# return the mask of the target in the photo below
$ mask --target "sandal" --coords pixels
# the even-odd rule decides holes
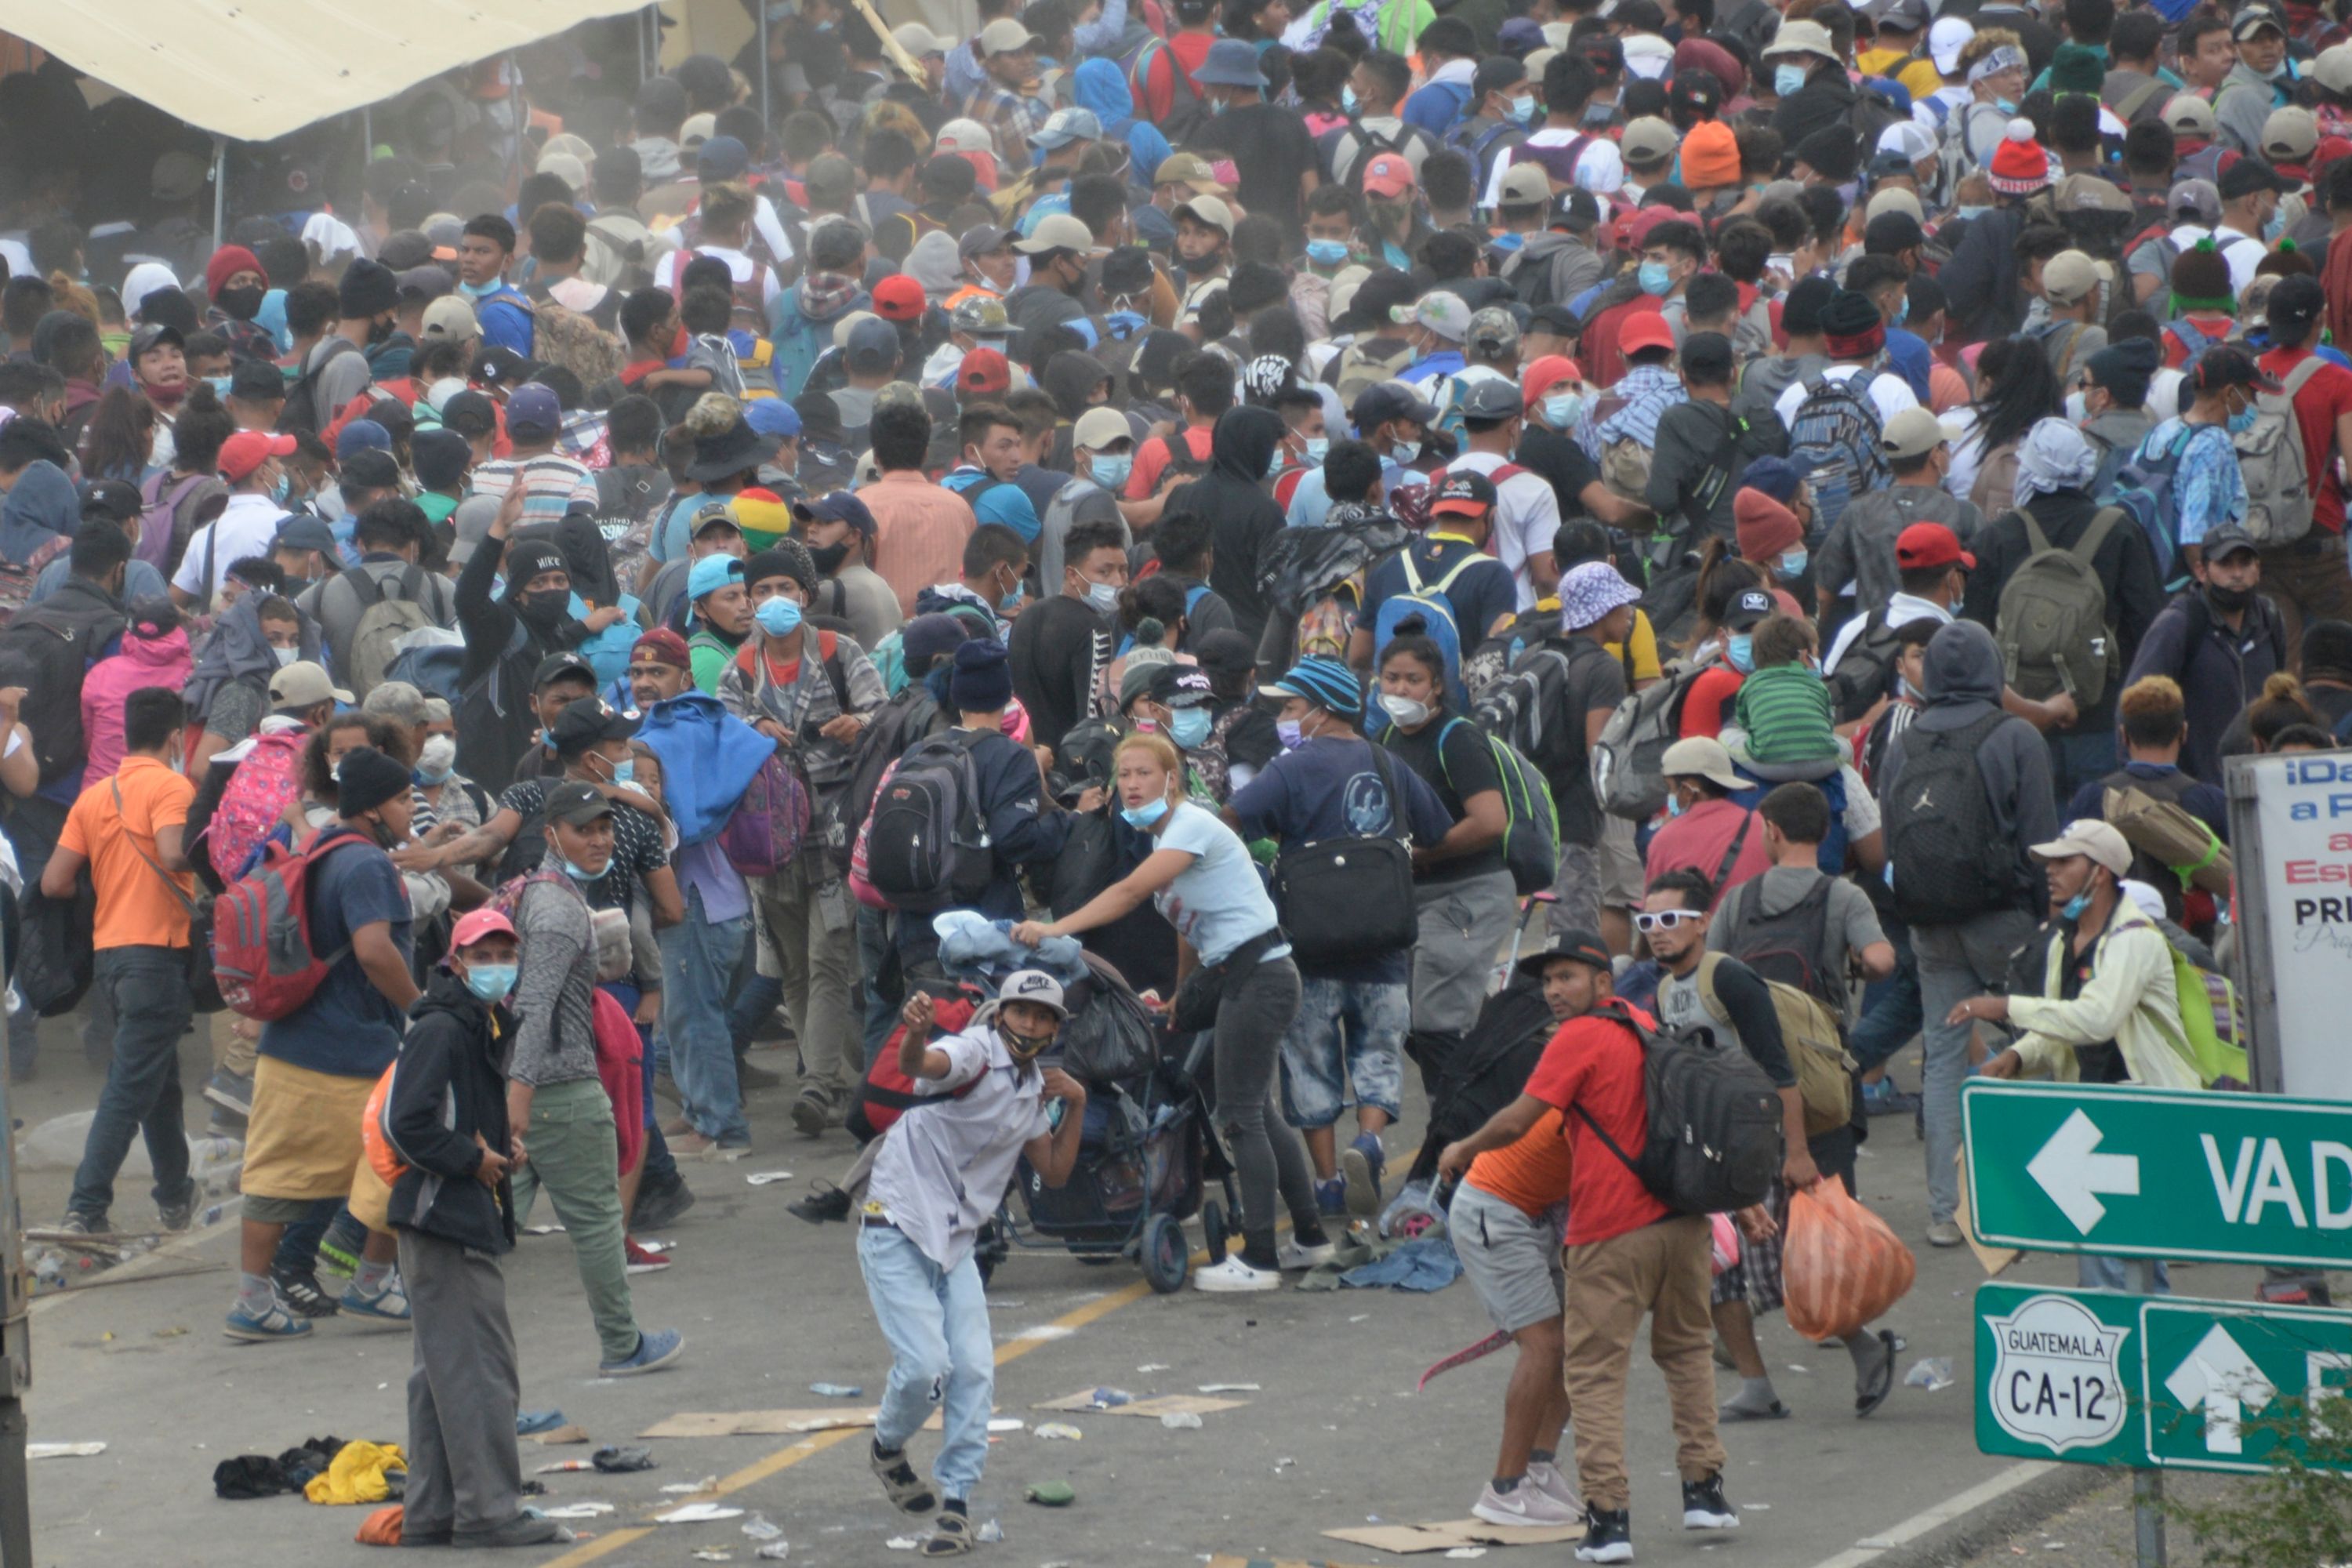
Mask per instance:
[[[903,1448],[888,1456],[876,1445],[869,1445],[869,1464],[875,1475],[880,1479],[892,1504],[902,1512],[917,1515],[929,1514],[940,1505],[931,1489],[920,1479],[909,1462]]]
[[[1878,1373],[1867,1386],[1858,1386],[1854,1412],[1858,1418],[1870,1415],[1888,1398],[1895,1381],[1895,1370],[1900,1342],[1890,1332],[1882,1331],[1875,1336],[1884,1347],[1884,1361]]]
[[[1718,1408],[1718,1421],[1724,1423],[1730,1423],[1787,1419],[1792,1415],[1791,1410],[1776,1398],[1768,1409],[1759,1410],[1728,1403]]]
[[[973,1529],[966,1513],[955,1511],[942,1511],[934,1524],[933,1532],[923,1540],[919,1554],[927,1559],[968,1553],[974,1544]]]

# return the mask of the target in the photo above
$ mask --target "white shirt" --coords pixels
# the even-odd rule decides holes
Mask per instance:
[[[1522,611],[1533,608],[1538,598],[1527,563],[1532,555],[1551,552],[1561,521],[1556,493],[1549,481],[1529,469],[1496,482],[1497,500],[1493,537],[1494,552],[1513,572],[1517,584],[1517,608]],[[1501,454],[1467,451],[1448,464],[1448,471],[1466,468],[1492,477],[1510,460]]]
[[[2261,238],[2224,226],[2212,230],[2212,237],[2230,267],[2233,291],[2242,291],[2249,286],[2268,248]]]
[[[233,493],[217,521],[194,531],[171,585],[209,604],[218,594],[221,581],[234,563],[250,557],[270,555],[280,521],[288,515],[284,508],[269,497],[251,492]],[[204,578],[208,552],[212,557],[213,570],[209,583]]]
[[[788,235],[768,197],[755,193],[755,209],[753,224],[777,263],[790,262],[796,253]],[[683,224],[675,225],[662,232],[661,237],[673,246],[683,247]]]
[[[1930,618],[1943,624],[1950,624],[1955,617],[1949,609],[1934,602],[1906,594],[1899,589],[1890,596],[1885,611],[1884,624],[1890,627],[1898,627],[1918,618]],[[1840,629],[1822,667],[1824,677],[1833,674],[1841,658],[1859,635],[1869,616],[1858,615],[1849,618]]]
[[[868,1193],[895,1226],[944,1272],[953,1272],[970,1254],[981,1225],[992,1216],[1009,1184],[1024,1144],[1050,1131],[1036,1070],[1018,1068],[992,1025],[978,1024],[933,1043],[951,1062],[945,1079],[917,1079],[913,1092],[923,1099],[888,1128],[872,1170]],[[953,1095],[967,1084],[973,1086],[960,1099]]]
[[[1589,144],[1579,155],[1574,170],[1576,185],[1603,199],[1614,195],[1624,184],[1624,167],[1617,143],[1604,137],[1575,130],[1547,127],[1532,132],[1520,145],[1538,147],[1568,147],[1582,136],[1589,137]],[[1516,145],[1509,154],[1496,161],[1485,195],[1485,205],[1491,209],[1500,205],[1502,177],[1517,154]],[[1602,217],[1608,216],[1604,199]]]
[[[676,293],[679,270],[696,258],[711,258],[726,262],[734,283],[740,288],[750,284],[755,277],[759,278],[762,305],[771,307],[782,290],[772,269],[765,267],[743,251],[706,244],[695,251],[677,250],[667,254],[656,267],[654,286]]]
[[[1881,371],[1870,383],[1865,390],[1879,412],[1882,424],[1901,412],[1919,406],[1918,400],[1900,375]],[[1806,397],[1805,379],[1799,379],[1785,389],[1774,405],[1776,416],[1784,427],[1792,424]],[[1854,364],[1831,365],[1821,373],[1825,381],[1839,382],[1849,380],[1865,367]]]

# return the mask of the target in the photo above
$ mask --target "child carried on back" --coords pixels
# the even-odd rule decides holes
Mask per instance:
[[[1752,642],[1752,669],[1738,689],[1734,717],[1737,735],[1727,729],[1724,738],[1737,763],[1750,775],[1773,783],[1798,781],[1817,782],[1837,773],[1845,755],[1835,731],[1833,702],[1814,662],[1814,631],[1807,622],[1777,614],[1756,626]]]

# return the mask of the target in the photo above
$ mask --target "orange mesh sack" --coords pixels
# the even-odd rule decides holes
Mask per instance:
[[[404,1505],[393,1505],[373,1510],[362,1523],[355,1536],[356,1543],[383,1546],[399,1547],[404,1518]]]
[[[1892,1308],[1912,1288],[1916,1263],[1910,1250],[1877,1215],[1855,1201],[1833,1177],[1791,1194],[1782,1254],[1784,1303],[1790,1327],[1807,1341],[1819,1342],[1849,1337]]]

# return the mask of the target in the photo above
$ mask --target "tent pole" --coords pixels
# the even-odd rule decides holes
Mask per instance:
[[[215,134],[214,138],[215,164],[214,168],[215,186],[213,233],[215,248],[218,250],[226,242],[226,186],[227,151],[227,142],[225,136]]]
[[[373,162],[374,143],[373,133],[373,118],[372,106],[363,106],[361,111],[361,121],[363,139],[362,158],[362,167]]]
[[[758,52],[760,63],[760,100],[763,130],[772,132],[771,97],[772,67],[769,53],[769,9],[765,0],[760,0],[758,10]]]

